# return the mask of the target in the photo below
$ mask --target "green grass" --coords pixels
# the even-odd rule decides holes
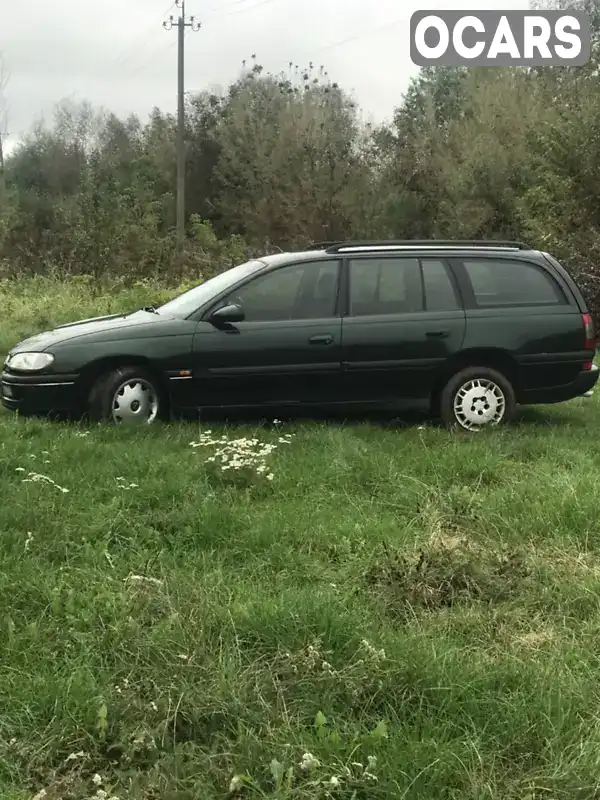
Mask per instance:
[[[591,799],[599,796],[600,535],[598,489],[600,403],[595,399],[523,412],[514,427],[472,438],[421,425],[302,423],[250,428],[212,425],[213,435],[276,443],[263,474],[222,470],[213,445],[192,447],[207,430],[195,424],[172,424],[141,431],[49,423],[0,414],[0,798],[28,800],[43,789],[47,800],[86,800],[97,797],[143,800],[210,800],[227,797],[458,800]],[[2,345],[40,327],[40,316],[58,295],[51,284],[20,285],[0,330]],[[77,305],[77,291],[65,286],[61,319],[97,313],[92,297]],[[247,776],[248,788],[237,794],[227,794],[233,776]],[[307,752],[320,762],[305,772],[298,766]],[[132,296],[121,295],[103,307],[127,306]],[[23,482],[31,471],[56,481]]]

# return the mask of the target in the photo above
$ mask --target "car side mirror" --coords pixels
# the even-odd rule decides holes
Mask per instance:
[[[229,304],[218,309],[211,314],[210,321],[216,324],[223,323],[234,323],[243,321],[245,317],[243,309],[239,305]]]

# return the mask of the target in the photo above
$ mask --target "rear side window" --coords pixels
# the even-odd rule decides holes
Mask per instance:
[[[349,260],[350,289],[350,312],[352,316],[368,316],[417,312],[423,310],[423,292],[419,260],[411,258],[365,258]]]
[[[462,261],[472,285],[478,307],[525,306],[565,304],[566,299],[558,284],[545,270],[530,263],[500,259],[474,259]]]
[[[454,285],[451,279],[446,266],[442,261],[436,260],[422,260],[423,278],[425,293],[426,311],[453,311],[461,308]]]

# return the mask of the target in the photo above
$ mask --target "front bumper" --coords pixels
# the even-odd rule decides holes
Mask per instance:
[[[564,402],[573,399],[577,397],[584,396],[594,388],[600,376],[599,366],[593,365],[591,370],[581,371],[573,382],[559,386],[527,391],[523,395],[518,401],[523,404],[548,404]]]
[[[77,395],[76,386],[78,375],[68,374],[45,375],[40,373],[32,375],[19,375],[7,372],[3,372],[0,378],[0,388],[2,404],[7,409],[31,414],[57,412],[64,412],[74,410],[77,404]]]

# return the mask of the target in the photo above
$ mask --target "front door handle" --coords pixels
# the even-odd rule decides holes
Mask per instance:
[[[333,342],[333,335],[317,335],[310,338],[309,341],[310,344],[315,344],[328,345]]]
[[[425,335],[429,338],[446,338],[450,335],[448,330],[438,330],[436,331],[427,331]]]

